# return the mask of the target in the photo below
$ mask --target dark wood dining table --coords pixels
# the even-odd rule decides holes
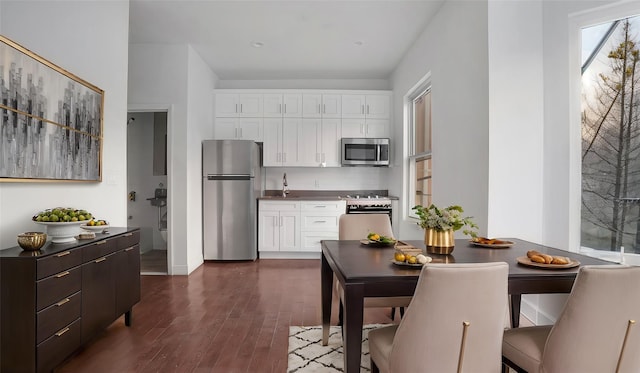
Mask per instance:
[[[332,240],[322,240],[321,271],[322,323],[323,329],[322,345],[326,345],[328,341],[331,313],[333,278],[333,273],[344,290],[343,343],[345,373],[360,372],[361,349],[363,318],[363,301],[365,297],[410,296],[414,293],[420,272],[420,267],[400,266],[392,262],[395,250],[392,246],[379,248],[363,245],[360,241]],[[509,264],[508,288],[511,300],[511,326],[518,327],[522,294],[569,293],[580,266],[563,269],[544,269],[518,264],[517,257],[526,256],[527,250],[534,250],[551,255],[567,256],[583,265],[601,265],[614,263],[517,239],[507,238],[515,244],[507,248],[487,248],[474,245],[467,239],[456,239],[454,250],[450,255],[427,254],[436,263],[466,263],[505,262]],[[423,241],[402,241],[417,248],[426,249]]]

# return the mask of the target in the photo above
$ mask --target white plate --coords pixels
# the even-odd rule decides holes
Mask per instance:
[[[394,260],[392,260],[392,263],[399,266],[416,267],[421,267],[424,265],[419,263],[413,264],[408,263],[404,262],[401,262]]]
[[[90,230],[88,231],[100,232],[105,229],[109,229],[109,225],[103,225],[89,226],[85,224],[84,224],[80,226],[83,229]]]
[[[531,261],[527,256],[522,256],[517,258],[517,262],[524,265],[534,267],[546,269],[564,269],[576,267],[580,265],[580,262],[570,258],[567,258],[571,261],[567,264],[551,264],[539,263]]]
[[[500,239],[501,243],[491,244],[489,243],[477,242],[472,239],[470,242],[471,243],[476,246],[490,248],[508,248],[514,245],[514,242],[506,240],[501,240]]]

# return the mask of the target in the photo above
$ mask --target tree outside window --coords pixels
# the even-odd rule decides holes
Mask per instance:
[[[639,43],[640,17],[621,19],[608,25],[599,25],[600,41],[589,44],[588,35],[593,34],[594,29],[583,29],[583,45],[590,45],[594,48],[584,60],[582,86],[582,187],[581,246],[600,250],[619,251],[622,245],[627,252],[640,253],[640,73],[640,47]]]

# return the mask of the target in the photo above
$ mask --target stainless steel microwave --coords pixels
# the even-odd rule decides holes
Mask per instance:
[[[389,166],[389,138],[341,138],[342,166]]]

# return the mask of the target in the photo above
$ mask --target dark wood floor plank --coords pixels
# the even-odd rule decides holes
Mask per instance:
[[[259,260],[254,262],[207,262],[188,276],[142,276],[142,300],[133,308],[133,325],[126,327],[122,316],[99,336],[57,369],[56,373],[86,372],[95,373],[131,372],[240,373],[251,372],[286,373],[289,326],[320,325],[320,260]],[[366,309],[365,323],[390,323],[389,311]],[[334,303],[332,322],[337,323],[337,302]]]

